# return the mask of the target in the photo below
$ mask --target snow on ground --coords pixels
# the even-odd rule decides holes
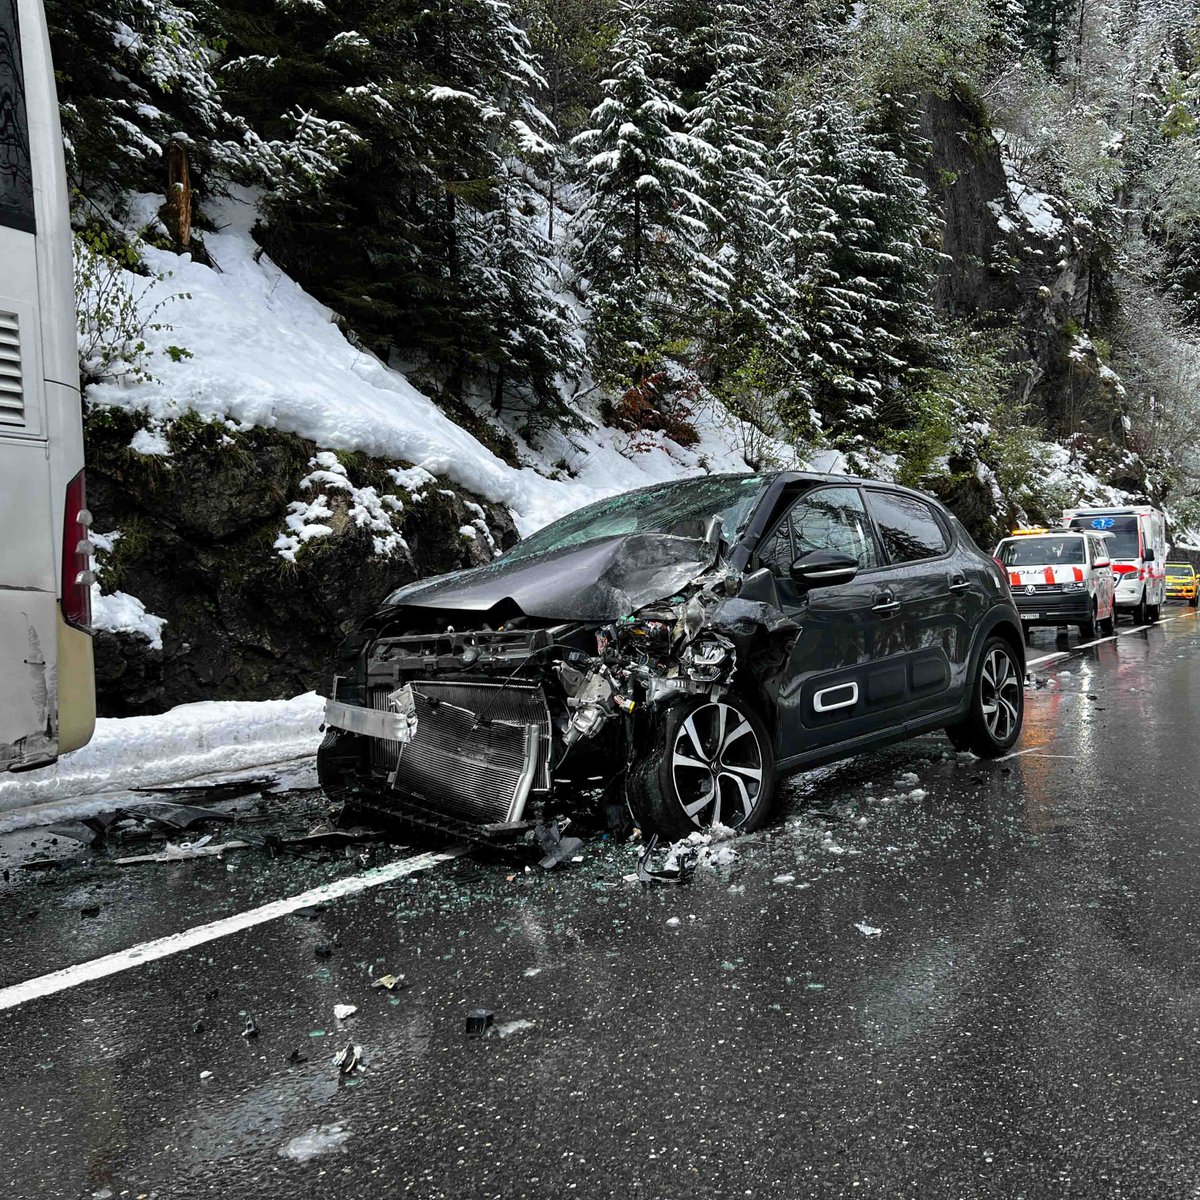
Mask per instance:
[[[260,252],[249,232],[255,213],[250,204],[235,198],[216,213],[220,233],[206,235],[205,244],[218,270],[148,246],[143,254],[151,269],[166,277],[142,291],[139,303],[145,311],[165,300],[145,338],[151,352],[152,380],[104,382],[88,390],[91,404],[147,412],[154,427],[189,410],[242,427],[276,428],[314,440],[322,450],[348,450],[411,463],[511,509],[523,535],[584,504],[621,490],[691,474],[748,468],[721,413],[697,413],[698,445],[687,449],[665,439],[649,450],[633,451],[625,434],[598,424],[569,436],[576,451],[569,464],[574,477],[553,479],[530,466],[510,467],[446,415],[401,374],[349,342],[334,322],[334,316]],[[171,345],[185,348],[191,357],[167,352]],[[155,437],[148,435],[145,445],[153,453]]]
[[[324,700],[313,692],[285,701],[215,701],[186,704],[156,716],[98,719],[93,740],[83,749],[62,757],[56,765],[33,772],[0,776],[0,815],[35,805],[54,804],[76,811],[79,803],[102,800],[133,789],[195,780],[211,773],[229,773],[314,755],[319,743]]]

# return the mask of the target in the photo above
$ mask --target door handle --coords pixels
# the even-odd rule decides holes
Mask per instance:
[[[953,577],[949,585],[950,592],[960,592],[968,589],[971,585],[969,580],[964,576],[960,574]]]
[[[884,614],[895,612],[900,608],[900,602],[895,599],[892,593],[885,593],[877,597],[872,609],[873,612]]]

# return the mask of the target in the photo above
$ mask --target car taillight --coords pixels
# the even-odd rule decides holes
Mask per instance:
[[[66,623],[91,633],[91,586],[95,578],[91,568],[92,544],[89,539],[92,517],[86,506],[85,472],[81,470],[67,485],[64,519],[62,551],[62,610]]]

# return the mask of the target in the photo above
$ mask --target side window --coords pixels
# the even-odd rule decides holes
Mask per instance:
[[[859,490],[854,487],[830,487],[808,493],[796,501],[772,533],[763,541],[758,556],[761,563],[778,575],[787,576],[795,559],[815,550],[823,550],[845,554],[857,560],[861,568],[879,566],[879,560],[866,509]]]
[[[886,553],[892,563],[912,562],[942,556],[949,548],[948,538],[930,506],[915,497],[897,493],[871,490],[869,494],[871,509],[880,532]]]

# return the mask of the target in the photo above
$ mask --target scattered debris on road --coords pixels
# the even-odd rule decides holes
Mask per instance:
[[[352,1016],[358,1011],[356,1005],[338,1003],[334,1007],[334,1015],[336,1020],[343,1021]]]
[[[343,1049],[336,1054],[333,1059],[333,1065],[337,1067],[340,1075],[347,1076],[354,1073],[361,1067],[363,1058],[362,1046],[352,1042],[348,1042]]]
[[[491,1010],[477,1009],[467,1015],[465,1028],[466,1036],[470,1038],[480,1038],[486,1036],[494,1021],[494,1014]]]
[[[379,989],[390,991],[407,989],[410,985],[403,974],[387,974],[375,980],[371,984],[372,988]]]

